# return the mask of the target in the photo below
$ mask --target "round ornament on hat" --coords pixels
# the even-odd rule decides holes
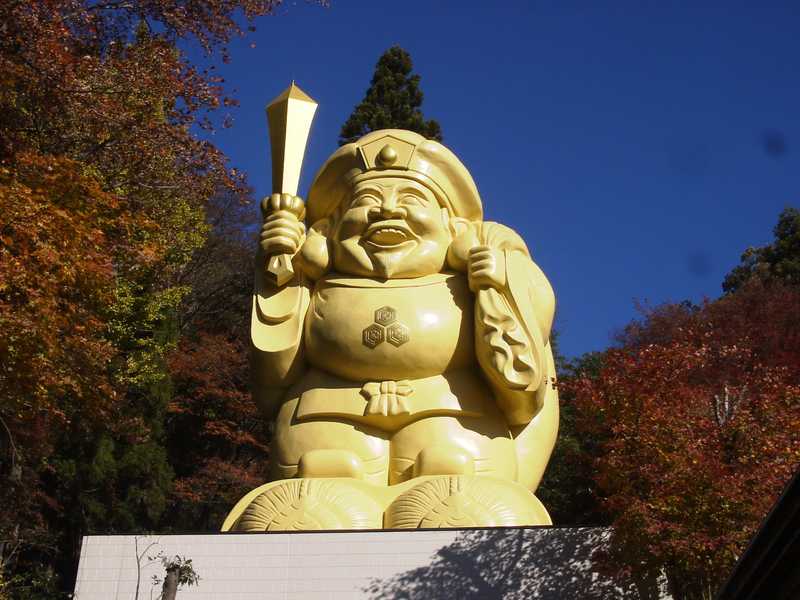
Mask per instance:
[[[391,145],[387,144],[381,150],[378,155],[377,160],[380,166],[388,167],[394,164],[397,160],[398,156],[397,152]]]

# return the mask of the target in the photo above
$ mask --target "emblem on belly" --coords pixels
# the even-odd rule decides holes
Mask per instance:
[[[396,311],[393,307],[387,306],[376,309],[374,316],[374,322],[367,327],[362,332],[362,341],[364,345],[371,349],[373,349],[385,341],[396,347],[398,347],[409,341],[410,337],[409,329],[404,325],[397,321]]]

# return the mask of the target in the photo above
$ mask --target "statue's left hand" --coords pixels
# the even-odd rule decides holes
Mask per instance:
[[[475,292],[482,288],[491,287],[498,289],[505,287],[506,283],[506,271],[505,256],[503,252],[484,245],[473,246],[469,251],[468,262],[468,276],[470,289]]]

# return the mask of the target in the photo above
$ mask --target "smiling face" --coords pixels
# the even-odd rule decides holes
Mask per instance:
[[[384,176],[357,182],[340,210],[332,237],[334,269],[341,273],[380,278],[411,278],[441,272],[451,238],[448,228],[447,210],[441,207],[431,189],[412,179],[394,176]]]

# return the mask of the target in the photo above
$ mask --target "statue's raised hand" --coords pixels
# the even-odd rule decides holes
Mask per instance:
[[[287,254],[293,256],[299,249],[305,237],[306,228],[302,220],[305,210],[304,204],[301,198],[287,194],[273,194],[262,200],[261,207],[264,223],[261,230],[260,239],[260,246],[267,257],[278,254]]]
[[[482,288],[491,287],[497,289],[503,288],[506,284],[506,264],[504,252],[485,245],[477,245],[470,248],[468,255],[467,268],[470,289],[475,292]]]

